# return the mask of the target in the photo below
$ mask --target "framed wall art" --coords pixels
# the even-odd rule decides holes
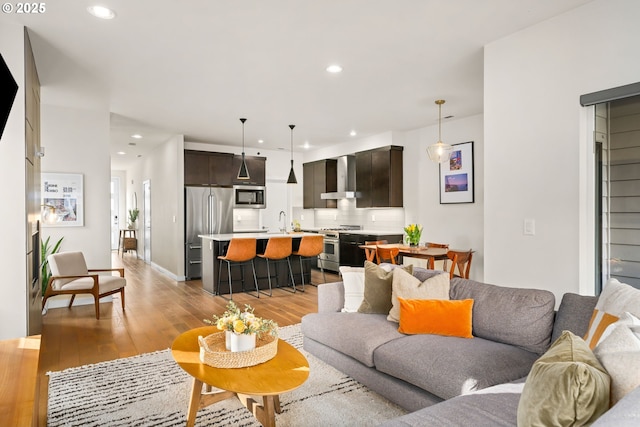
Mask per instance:
[[[473,141],[453,145],[453,149],[448,162],[440,163],[440,203],[445,204],[468,203],[474,203],[474,164]]]
[[[42,189],[41,188],[42,199],[41,214],[43,226],[63,227],[84,225],[83,194],[83,174],[47,173],[43,172],[41,175]]]

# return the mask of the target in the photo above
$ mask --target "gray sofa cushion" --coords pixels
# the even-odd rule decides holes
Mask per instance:
[[[486,389],[481,393],[474,393],[457,397],[383,423],[379,427],[393,427],[452,426],[497,427],[516,426],[516,415],[520,394],[517,384],[504,384]],[[524,382],[523,378],[513,383]]]
[[[373,351],[381,345],[404,336],[397,331],[397,324],[386,320],[386,314],[340,313],[314,313],[306,315],[302,318],[301,325],[302,332],[305,336],[334,349],[346,355],[350,356],[369,367],[374,367]]]
[[[568,330],[578,336],[583,337],[586,335],[592,314],[599,297],[591,296],[584,296],[572,293],[567,293],[563,295],[561,303],[555,317],[555,321],[551,341],[553,343],[561,335],[564,330]]]
[[[490,340],[513,345],[538,354],[544,353],[549,348],[554,319],[555,298],[553,293],[544,290],[513,288],[492,285],[460,278],[451,279],[450,298],[458,300],[465,299],[474,299],[473,316],[473,335]]]
[[[387,342],[374,350],[374,362],[377,370],[411,383],[443,399],[449,399],[456,396],[495,385],[516,380],[526,376],[538,355],[517,347],[480,338],[469,339],[434,335],[413,335]]]

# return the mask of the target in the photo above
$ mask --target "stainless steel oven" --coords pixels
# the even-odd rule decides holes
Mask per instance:
[[[338,272],[339,270],[339,261],[340,257],[339,250],[340,246],[339,237],[339,232],[324,230],[320,232],[324,235],[324,250],[319,256],[318,263],[318,267],[329,271]]]

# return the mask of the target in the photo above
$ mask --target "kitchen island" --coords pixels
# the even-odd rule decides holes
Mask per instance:
[[[229,243],[234,238],[257,238],[256,249],[257,254],[263,253],[270,237],[292,237],[292,251],[297,250],[303,236],[317,236],[317,233],[292,232],[290,233],[235,233],[198,235],[202,240],[202,282],[204,290],[215,295],[219,270],[219,262],[217,257],[226,253]],[[232,284],[234,293],[242,291],[241,277],[244,272],[245,279],[245,289],[249,291],[254,289],[253,277],[250,264],[240,266],[232,266]],[[272,275],[272,288],[283,287],[288,286],[289,280],[286,262],[279,262],[271,269]],[[259,289],[268,289],[266,261],[256,256],[254,260]],[[291,258],[291,266],[297,288],[300,284],[300,264],[298,260]],[[229,294],[227,268],[222,268],[220,277],[222,294]],[[305,283],[309,283],[311,261],[303,263]],[[275,268],[277,268],[279,282],[276,283],[274,275]]]

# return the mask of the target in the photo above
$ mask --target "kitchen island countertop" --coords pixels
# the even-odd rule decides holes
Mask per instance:
[[[208,240],[217,241],[229,241],[234,238],[255,238],[259,240],[267,240],[271,237],[288,237],[299,238],[306,235],[313,236],[317,236],[317,233],[294,232],[280,233],[263,233],[235,233],[217,234],[213,234],[199,235],[200,238]]]

